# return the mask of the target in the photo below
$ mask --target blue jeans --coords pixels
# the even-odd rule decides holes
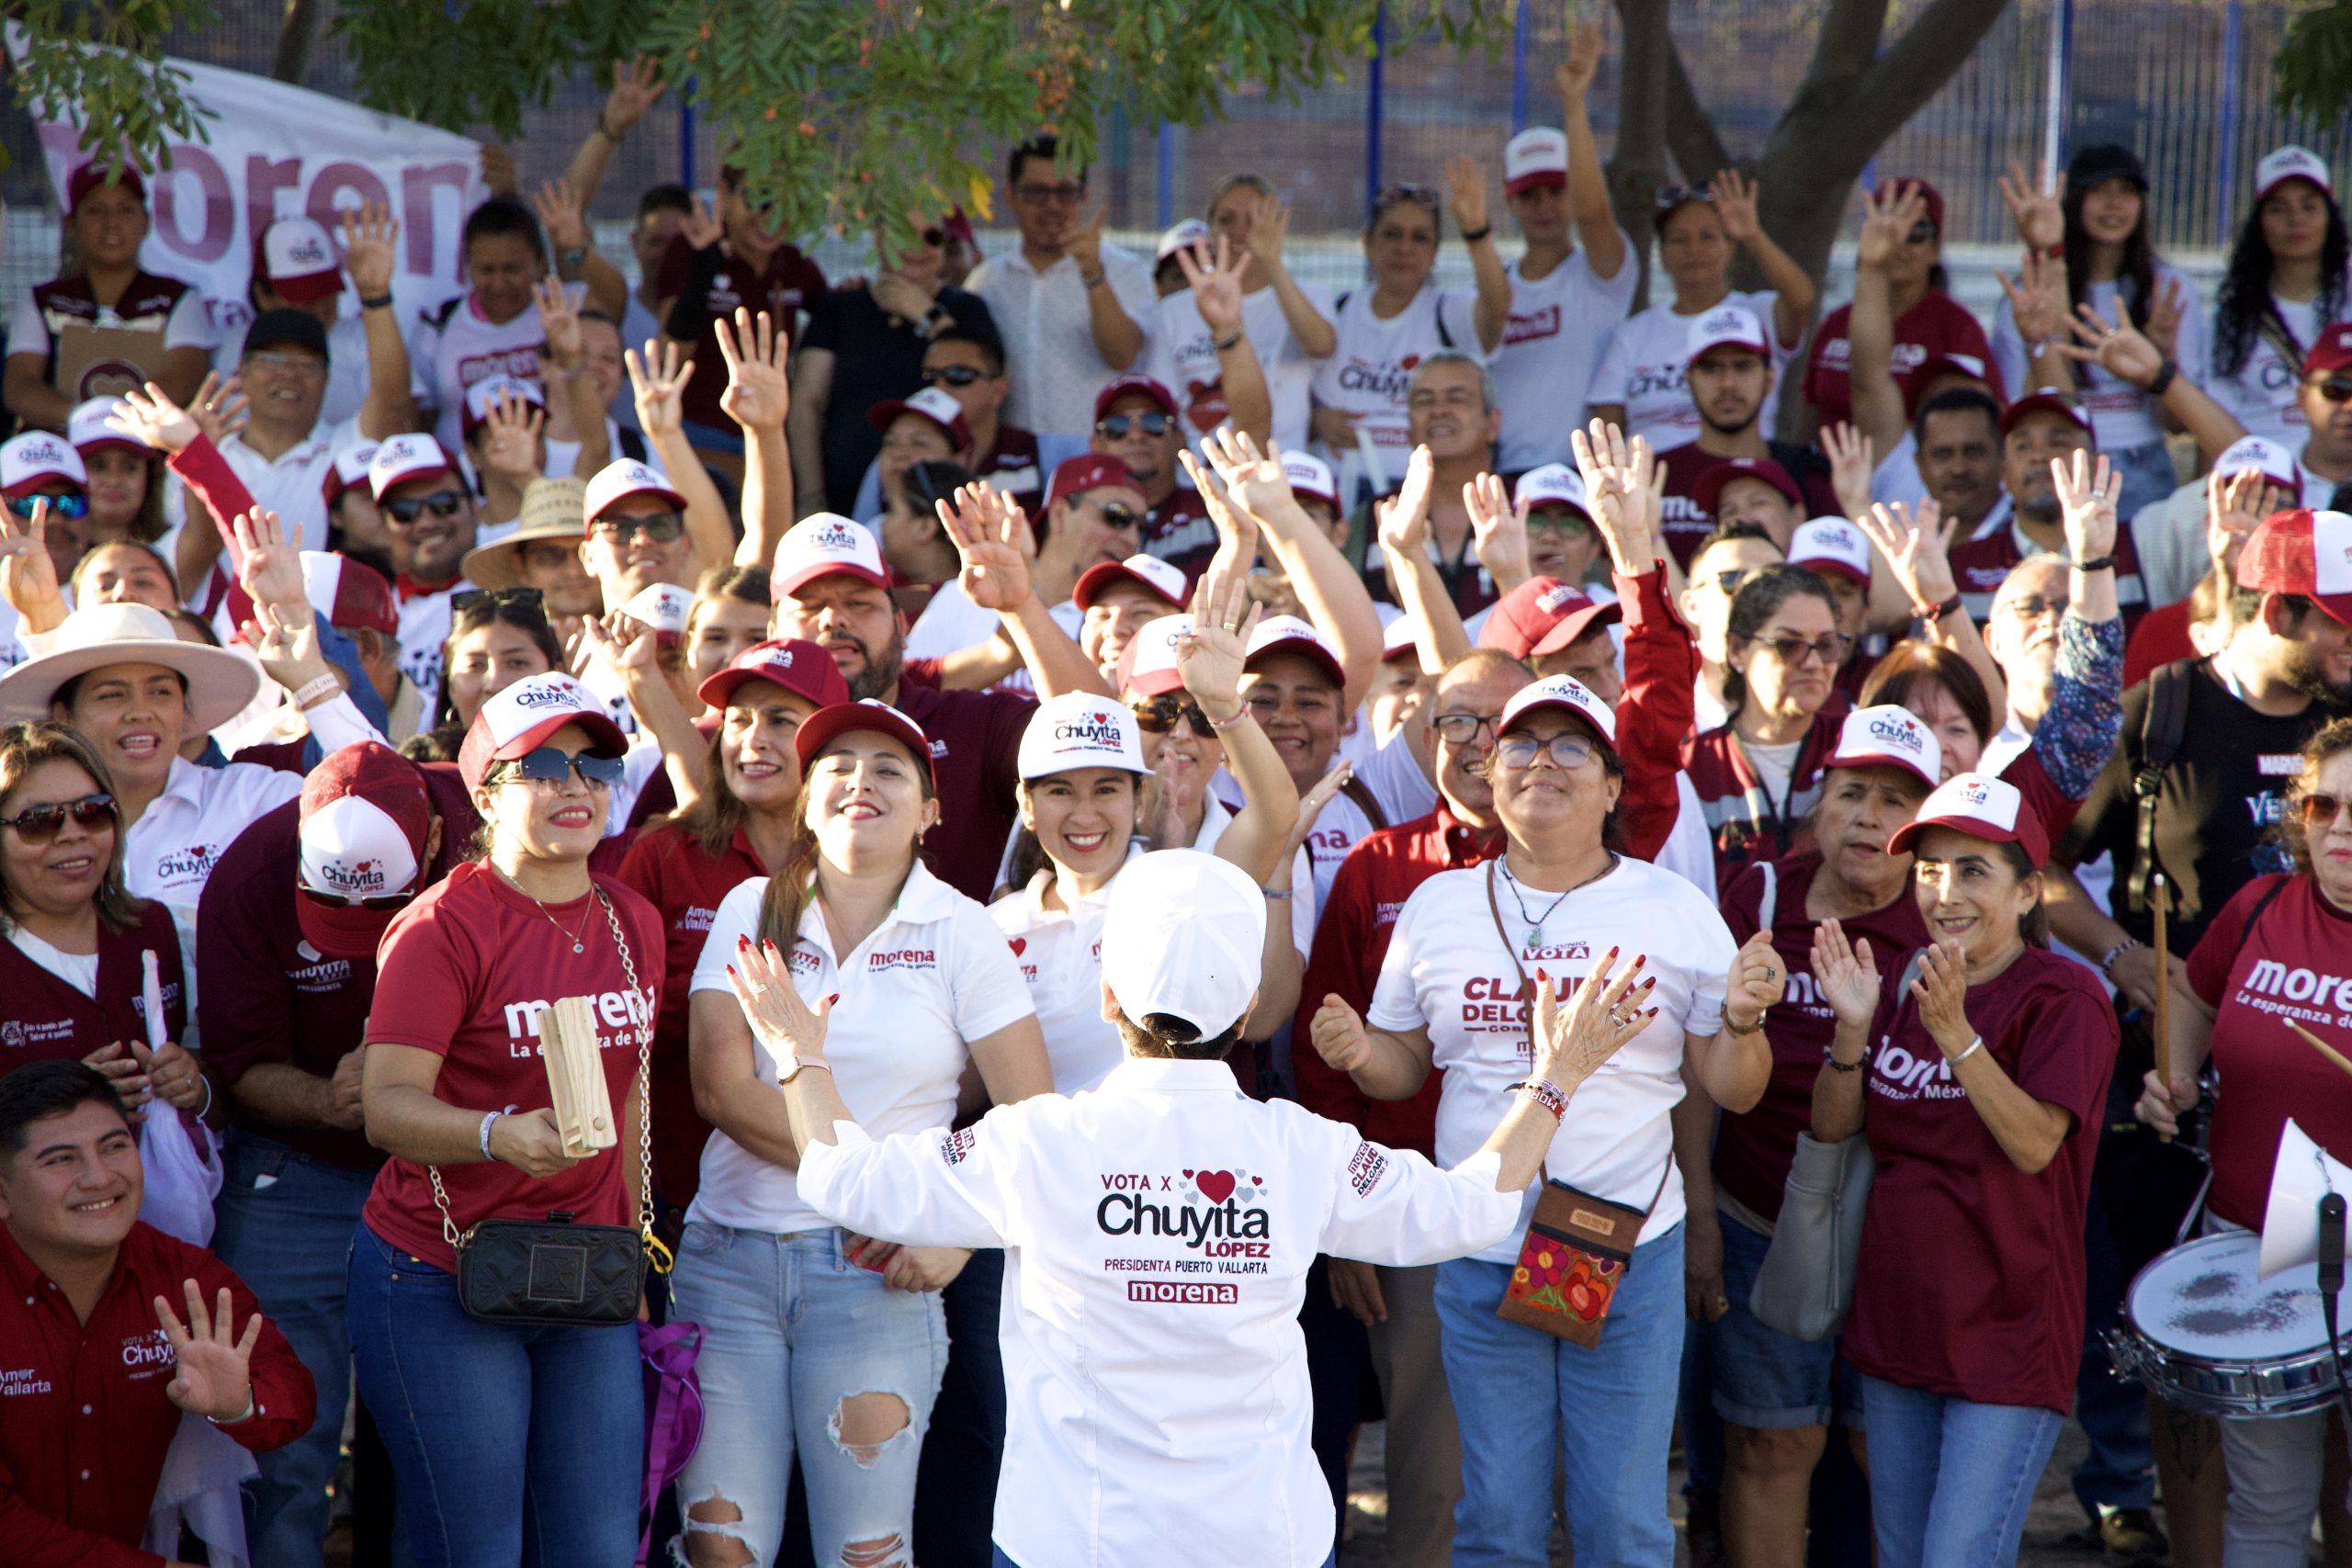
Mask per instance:
[[[2061,1427],[2062,1416],[2047,1408],[1978,1404],[1916,1390],[1865,1375],[1861,1379],[1868,1427],[1871,1495],[1879,1568],[1999,1568],[2015,1561],[2030,1502]]]
[[[1726,1214],[1720,1214],[1727,1312],[1710,1326],[1714,1337],[1716,1376],[1713,1404],[1724,1420],[1757,1431],[1830,1425],[1839,1413],[1840,1373],[1836,1338],[1804,1342],[1768,1326],[1755,1317],[1748,1303],[1771,1239]],[[1851,1395],[1852,1373],[1844,1377],[1846,1427],[1858,1429],[1862,1424]]]
[[[254,1568],[322,1568],[331,1503],[327,1489],[337,1466],[350,1386],[351,1348],[345,1310],[351,1245],[375,1172],[337,1167],[241,1129],[228,1134],[213,1250],[244,1280],[315,1381],[318,1410],[312,1428],[286,1447],[254,1455],[261,1473],[245,1486],[251,1520],[248,1538]]]
[[[636,1326],[525,1327],[479,1322],[463,1313],[451,1274],[392,1247],[362,1224],[351,1248],[348,1314],[358,1386],[392,1458],[401,1532],[417,1568],[563,1568],[633,1562],[644,1463],[643,1403]]]
[[[676,1483],[688,1535],[706,1529],[734,1537],[763,1564],[775,1562],[784,1530],[786,1481],[797,1452],[808,1496],[811,1548],[820,1564],[859,1561],[878,1543],[897,1542],[900,1549],[872,1559],[894,1562],[910,1540],[919,1456],[944,1368],[948,1343],[938,1294],[888,1291],[879,1276],[848,1260],[837,1228],[777,1235],[695,1221],[685,1225],[673,1281],[673,1318],[701,1324],[705,1338],[696,1369],[706,1407],[702,1443]],[[903,1425],[877,1443],[853,1445],[843,1438],[844,1402],[863,1393],[892,1396],[903,1409]],[[713,1503],[731,1505],[732,1518],[697,1519],[696,1508]],[[673,1552],[684,1560],[683,1537]]]
[[[1434,1294],[1443,1333],[1442,1358],[1460,1426],[1464,1495],[1455,1513],[1454,1568],[1545,1568],[1556,1445],[1565,1452],[1566,1513],[1576,1561],[1621,1568],[1672,1568],[1677,1540],[1667,1512],[1668,1459],[1684,1328],[1683,1230],[1679,1226],[1636,1247],[1596,1348],[1588,1349],[1495,1316],[1512,1266],[1468,1258],[1439,1264]]]

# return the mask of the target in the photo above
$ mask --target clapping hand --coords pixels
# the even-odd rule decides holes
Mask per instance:
[[[1785,989],[1786,976],[1769,931],[1758,931],[1743,944],[1731,962],[1727,975],[1724,1015],[1726,1023],[1744,1033],[1760,1021],[1768,1009],[1781,1000]]]
[[[1919,1005],[1921,1021],[1947,1060],[1961,1055],[1976,1038],[1964,1011],[1967,988],[1964,956],[1956,942],[1939,941],[1919,951],[1920,971],[1911,987],[1911,994]]]
[[[1883,986],[1866,939],[1849,945],[1838,920],[1826,918],[1815,932],[1811,965],[1815,985],[1842,1027],[1865,1030],[1876,1015]]]
[[[1007,615],[1017,613],[1032,597],[1032,581],[1023,543],[1032,536],[1026,515],[1015,502],[983,481],[957,487],[951,497],[935,502],[936,515],[961,558],[958,586],[976,606]]]
[[[650,442],[683,434],[683,392],[694,371],[693,361],[684,358],[679,343],[648,339],[641,356],[637,349],[625,350],[624,359],[640,426]]]
[[[732,329],[724,316],[713,316],[712,328],[729,374],[729,384],[721,395],[721,408],[746,431],[782,431],[790,407],[786,344],[778,339],[770,313],[762,310],[754,317],[747,309],[738,306]]]
[[[254,1401],[250,1377],[250,1359],[262,1332],[263,1317],[257,1311],[249,1319],[242,1335],[233,1337],[234,1314],[232,1292],[226,1286],[218,1291],[216,1308],[208,1314],[198,1283],[193,1279],[184,1280],[187,1318],[184,1324],[163,1295],[153,1297],[153,1306],[175,1356],[175,1371],[165,1388],[167,1398],[177,1407],[218,1422],[233,1423],[250,1413]]]

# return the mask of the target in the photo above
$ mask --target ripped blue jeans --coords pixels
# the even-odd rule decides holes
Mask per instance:
[[[797,1452],[803,1472],[815,1562],[896,1568],[910,1562],[916,1468],[946,1360],[947,1339],[939,1295],[887,1291],[880,1277],[848,1261],[837,1229],[775,1235],[696,1221],[685,1226],[673,1279],[673,1319],[698,1323],[705,1336],[696,1369],[706,1411],[701,1444],[676,1483],[685,1533],[673,1545],[674,1561],[692,1563],[686,1542],[703,1529],[733,1538],[762,1568],[776,1562],[783,1532],[788,1476]]]

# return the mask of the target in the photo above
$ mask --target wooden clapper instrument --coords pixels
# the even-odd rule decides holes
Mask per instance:
[[[618,1133],[601,1062],[592,999],[582,995],[560,998],[539,1014],[537,1022],[554,1111],[565,1153],[581,1158],[617,1144]]]

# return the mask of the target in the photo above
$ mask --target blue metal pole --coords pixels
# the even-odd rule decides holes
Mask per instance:
[[[2226,244],[2232,232],[2242,51],[2242,0],[2228,0],[2224,12],[2220,69],[2221,82],[2215,187],[2216,232]]]
[[[1366,213],[1370,211],[1382,186],[1382,132],[1384,115],[1385,28],[1385,4],[1376,9],[1374,29],[1374,51],[1368,74],[1366,147]]]
[[[679,94],[677,102],[680,141],[680,184],[691,192],[696,188],[696,116],[694,105],[699,77],[689,76]]]
[[[1175,174],[1175,142],[1181,128],[1163,119],[1158,128],[1156,155],[1156,181],[1155,226],[1163,232],[1172,224],[1174,206],[1172,189]]]
[[[1526,128],[1527,62],[1530,35],[1529,7],[1522,0],[1515,11],[1510,122],[1514,136]]]

